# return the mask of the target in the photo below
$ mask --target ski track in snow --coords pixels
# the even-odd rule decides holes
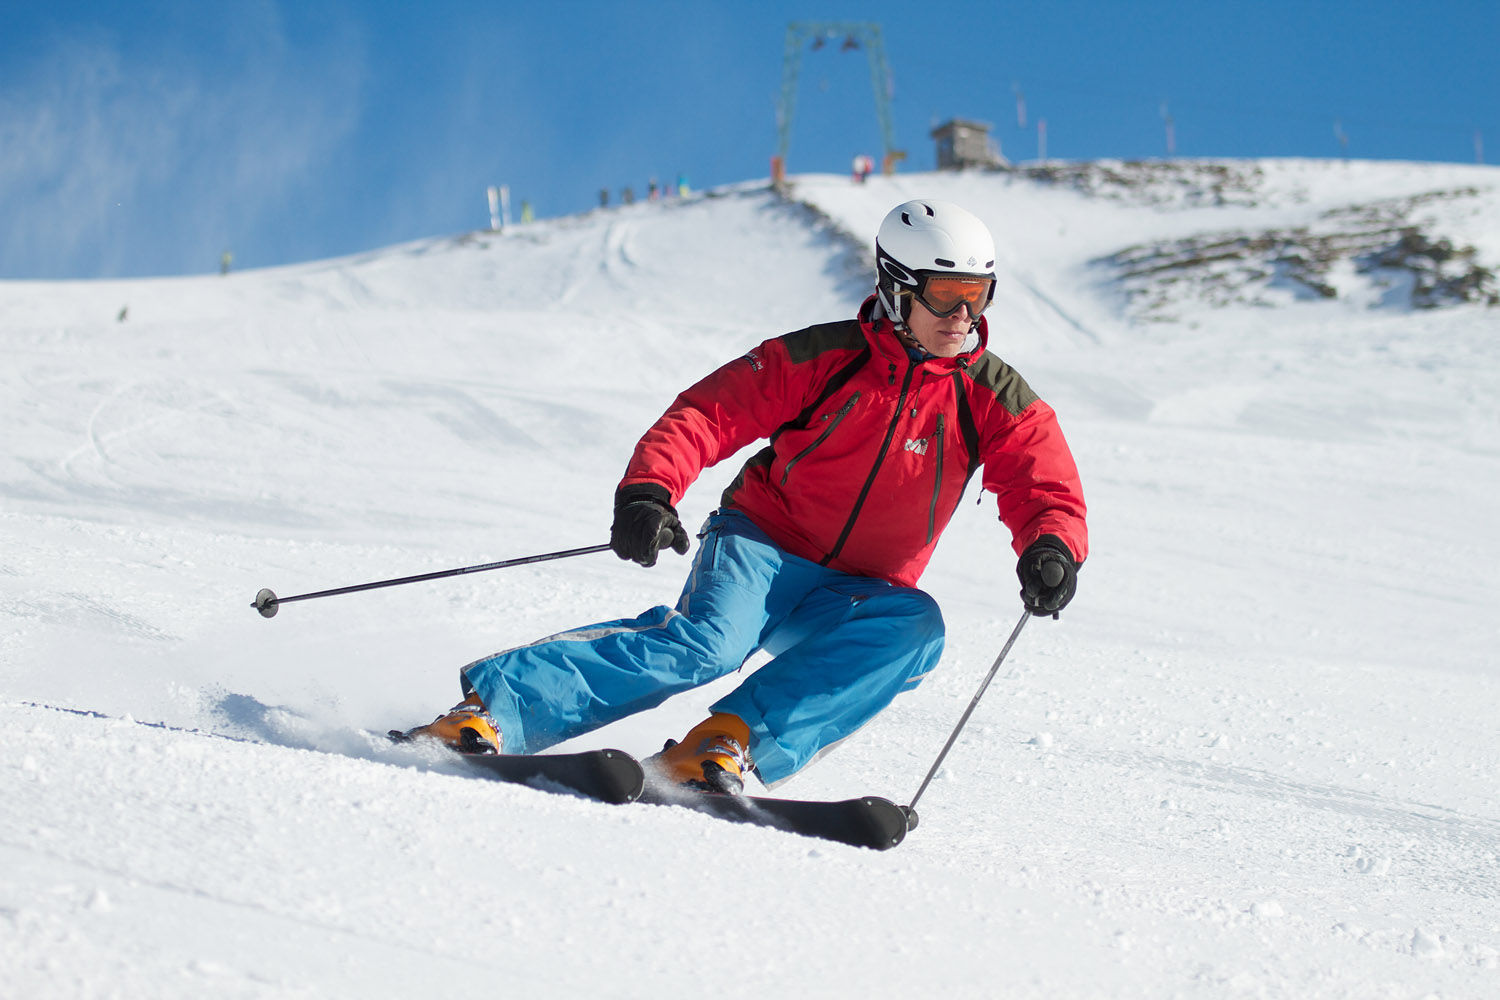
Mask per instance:
[[[1410,311],[1352,266],[1336,274],[1340,298],[1212,308],[1183,288],[1154,322],[1133,318],[1103,261],[1122,248],[1210,233],[1322,226],[1369,211],[1398,212],[1500,264],[1500,175],[1494,168],[1290,160],[1098,170],[1046,181],[1005,174],[796,177],[790,202],[752,183],[669,205],[638,204],[486,234],[434,239],[337,260],[219,277],[80,283],[0,282],[0,396],[8,439],[0,479],[0,996],[294,997],[423,995],[458,982],[547,995],[715,995],[1105,997],[1491,997],[1500,995],[1499,643],[1500,347],[1492,308]],[[635,438],[681,387],[769,336],[849,313],[864,294],[866,259],[849,245],[897,202],[922,194],[969,204],[996,230],[1002,267],[990,342],[1058,409],[1083,471],[1095,547],[1062,621],[1033,622],[919,805],[923,821],[894,852],[867,852],[655,806],[615,806],[477,779],[455,762],[371,735],[428,720],[457,699],[459,666],[537,636],[675,601],[684,563],[671,554],[651,573],[603,554],[288,606],[267,622],[248,606],[259,586],[291,594],[595,543],[607,537],[610,494]],[[949,646],[934,676],[778,795],[910,798],[1014,620],[1013,556],[989,498],[972,488],[923,582],[945,608]],[[644,756],[694,723],[734,676],[559,749],[609,745]],[[706,473],[679,507],[695,527],[739,465],[739,456]]]

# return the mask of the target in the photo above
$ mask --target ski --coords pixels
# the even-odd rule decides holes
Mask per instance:
[[[792,834],[878,850],[887,850],[899,845],[916,823],[915,812],[877,795],[844,800],[802,800],[709,792],[647,780],[641,762],[623,751],[607,749],[571,753],[534,755],[457,753],[457,757],[481,775],[499,781],[573,793],[611,804],[636,802],[660,806],[680,806],[725,821],[775,829]],[[392,739],[400,740],[400,734],[393,731]]]
[[[573,753],[524,755],[508,754],[459,754],[460,759],[486,777],[505,782],[546,788],[550,785],[606,803],[621,804],[638,800],[644,786],[644,773],[639,761],[622,751],[606,749]]]
[[[647,785],[637,801],[651,805],[681,806],[727,821],[768,827],[799,835],[877,850],[887,850],[900,844],[908,831],[916,826],[915,814],[887,799],[871,796],[845,800],[802,800],[717,793],[662,785],[654,782]]]

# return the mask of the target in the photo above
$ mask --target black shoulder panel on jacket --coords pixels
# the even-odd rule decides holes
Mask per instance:
[[[862,349],[867,345],[857,320],[849,319],[811,326],[785,335],[780,338],[786,347],[790,361],[799,364],[807,362],[830,350],[849,349]]]
[[[1039,398],[1018,372],[991,352],[986,351],[966,369],[975,384],[991,391],[1002,406],[1013,416],[1017,416]]]

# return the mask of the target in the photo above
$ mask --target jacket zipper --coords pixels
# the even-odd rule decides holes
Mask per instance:
[[[825,414],[822,420],[827,421],[827,425],[814,441],[790,459],[784,468],[781,480],[781,485],[786,485],[788,476],[793,466],[823,443],[850,411],[860,396],[860,392],[855,392],[835,414]]]
[[[916,365],[910,365],[903,380],[900,394],[885,435],[869,474],[857,498],[853,508],[834,546],[819,562],[825,566],[838,556],[851,532],[861,512],[864,503],[874,484],[876,478],[903,414],[906,400],[916,368]]]
[[[934,537],[936,512],[938,508],[939,496],[943,480],[944,415],[940,413],[937,417],[936,428],[936,439],[937,451],[935,461],[936,472],[929,514],[929,529],[926,543],[931,544]]]

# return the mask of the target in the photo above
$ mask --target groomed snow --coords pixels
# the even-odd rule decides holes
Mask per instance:
[[[1500,265],[1500,170],[1405,163],[1241,161],[1247,191],[1204,199],[1190,168],[1150,189],[1081,187],[998,174],[796,178],[791,203],[755,185],[293,267],[202,278],[0,285],[0,995],[90,997],[568,996],[1479,997],[1500,996],[1500,615],[1500,340],[1494,308],[1402,309],[1371,277],[1342,273],[1339,299],[1213,309],[1184,293],[1163,323],[1134,319],[1102,258],[1127,246],[1207,232],[1310,225],[1347,206],[1410,201],[1415,220]],[[439,756],[387,746],[369,734],[426,721],[457,699],[457,668],[497,649],[675,599],[686,562],[670,554],[649,572],[602,554],[286,606],[269,622],[249,607],[261,586],[286,595],[604,542],[613,488],[635,439],[681,387],[768,336],[851,313],[870,282],[862,246],[891,205],[918,194],[966,203],[995,229],[1003,268],[991,342],[1058,410],[1084,474],[1095,551],[1062,620],[1033,620],[920,807],[922,823],[895,852],[872,853],[654,807],[616,807],[470,778]],[[950,644],[938,672],[837,751],[779,791],[794,796],[911,795],[1020,613],[1008,536],[972,490],[923,582],[945,608]],[[697,720],[718,685],[576,742],[647,754]],[[680,506],[690,525],[711,509],[737,460],[709,471]]]

